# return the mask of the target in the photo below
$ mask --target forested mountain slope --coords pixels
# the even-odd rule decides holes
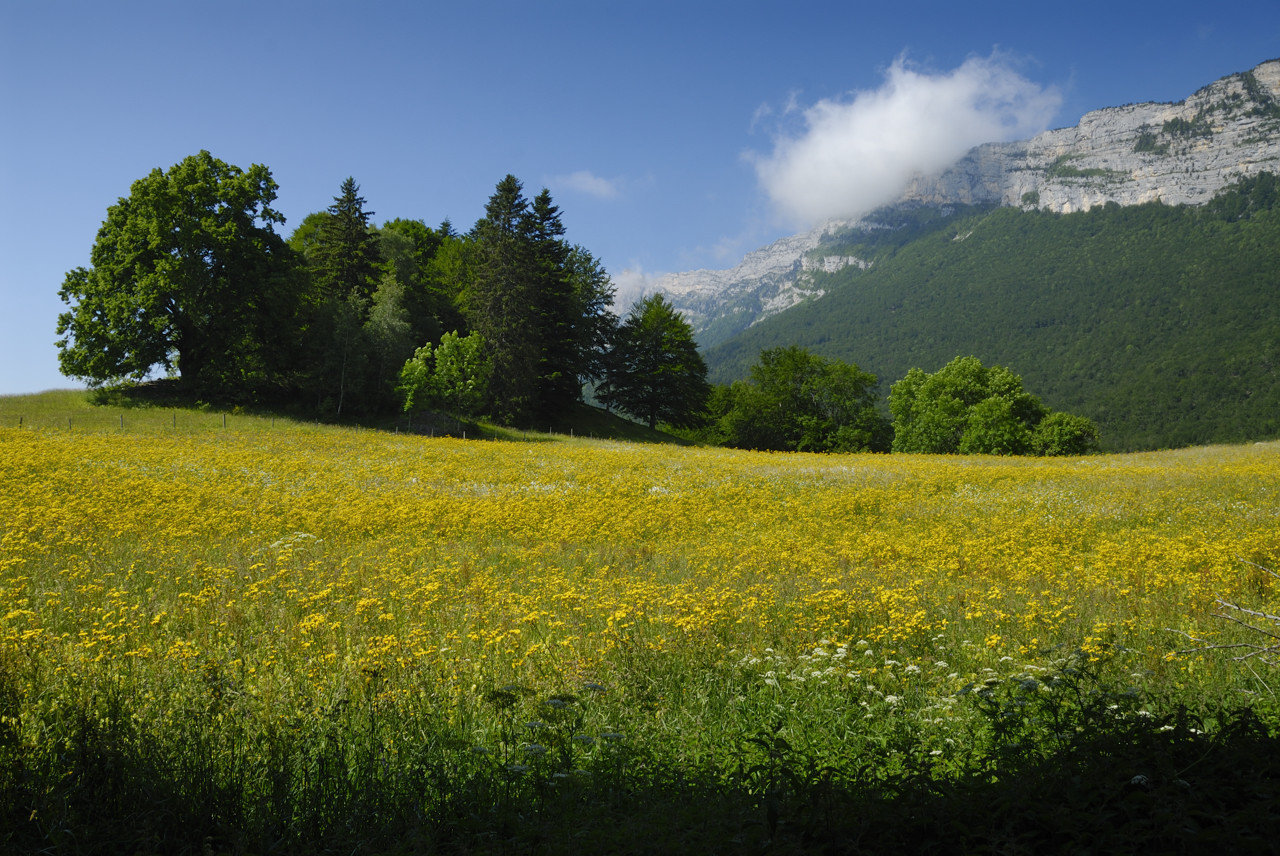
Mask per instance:
[[[1179,102],[1130,104],[1090,111],[1074,126],[1047,131],[1027,140],[979,145],[941,173],[915,176],[896,203],[853,220],[833,220],[799,235],[785,237],[748,255],[734,268],[668,274],[655,280],[652,290],[664,293],[687,318],[704,347],[714,347],[750,326],[824,293],[824,274],[850,267],[863,269],[876,263],[863,245],[877,243],[885,226],[901,211],[918,211],[921,206],[948,212],[964,206],[1002,206],[1065,213],[1087,210],[1111,202],[1128,205],[1159,201],[1172,205],[1205,203],[1237,180],[1280,169],[1280,60],[1272,60],[1208,84]]]
[[[854,363],[880,377],[882,394],[913,365],[932,372],[957,355],[976,355],[986,364],[1009,365],[1048,406],[1094,418],[1102,429],[1105,449],[1139,449],[1266,438],[1280,434],[1280,224],[1275,177],[1268,174],[1245,181],[1205,206],[1115,205],[1067,214],[1004,207],[979,213],[969,209],[913,241],[884,251],[873,266],[817,274],[816,284],[826,295],[762,322],[707,352],[713,380],[726,382],[742,376],[763,348],[795,344]]]

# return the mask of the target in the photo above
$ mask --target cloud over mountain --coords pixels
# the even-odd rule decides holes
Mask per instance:
[[[602,199],[613,199],[619,195],[619,190],[617,182],[597,176],[590,171],[580,170],[569,174],[552,176],[549,181],[551,185]]]
[[[777,135],[770,155],[750,154],[760,182],[782,215],[799,223],[814,224],[833,218],[855,217],[898,197],[913,174],[939,172],[980,143],[1025,138],[1045,128],[1062,103],[1057,89],[1041,86],[1023,77],[997,52],[988,57],[972,57],[948,74],[919,71],[900,56],[886,72],[884,83],[876,90],[854,92],[846,99],[824,99],[806,108],[792,102],[785,112],[800,113],[801,130]]]

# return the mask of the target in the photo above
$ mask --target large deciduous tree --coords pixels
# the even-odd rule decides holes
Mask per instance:
[[[199,394],[240,393],[283,376],[293,359],[299,292],[292,252],[272,227],[285,219],[271,207],[278,188],[267,167],[255,164],[246,171],[201,151],[163,172],[158,168],[132,184],[129,195],[109,208],[90,254],[91,268],[78,267],[67,274],[59,295],[70,308],[58,317],[60,368],[67,375],[99,384],[142,379],[158,368],[177,373],[186,387]]]
[[[765,450],[843,452],[888,450],[888,425],[875,408],[876,377],[851,364],[814,355],[803,348],[792,346],[764,350],[751,370],[751,380],[733,384],[726,399],[727,410],[719,421],[726,445]]]
[[[679,427],[695,425],[705,407],[709,391],[706,365],[697,349],[691,327],[661,294],[655,294],[638,301],[617,329],[613,346],[606,360],[606,380],[596,394],[606,403],[643,420],[652,428],[660,421]]]
[[[1003,366],[986,367],[975,357],[958,357],[932,375],[915,368],[891,387],[890,400],[894,431],[893,452],[909,452],[1014,455],[1033,453],[1048,454],[1077,454],[1097,449],[1097,429],[1088,418],[1051,414],[1038,398],[1024,390],[1021,378]]]

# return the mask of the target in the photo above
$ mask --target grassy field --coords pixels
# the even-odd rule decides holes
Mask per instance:
[[[1267,850],[1280,832],[1277,674],[1245,649],[1186,650],[1269,640],[1216,615],[1218,598],[1274,614],[1280,553],[1280,443],[1072,459],[779,455],[538,435],[463,441],[192,410],[88,408],[81,393],[0,399],[0,799],[0,849],[58,852],[896,852],[1039,852],[1147,845]]]

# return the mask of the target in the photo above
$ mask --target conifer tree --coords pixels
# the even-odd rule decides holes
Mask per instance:
[[[341,191],[318,224],[308,251],[315,312],[310,338],[313,351],[310,384],[317,397],[318,409],[340,415],[353,404],[359,409],[377,401],[379,390],[368,388],[377,382],[368,376],[374,346],[365,330],[377,285],[380,260],[376,234],[368,226],[373,213],[364,209],[365,202],[354,179],[348,176],[341,185]]]
[[[508,174],[497,186],[486,206],[484,217],[476,223],[471,234],[475,247],[474,267],[468,292],[465,299],[471,328],[480,333],[490,350],[493,372],[490,388],[490,411],[497,420],[510,424],[527,423],[537,411],[537,380],[540,360],[537,285],[530,229],[529,206],[520,181]]]
[[[339,195],[327,210],[329,216],[320,224],[313,251],[313,283],[325,297],[345,298],[354,293],[365,299],[371,298],[378,281],[378,267],[381,262],[377,236],[369,226],[374,212],[363,209],[366,201],[359,193],[359,187],[351,176],[342,182]]]
[[[682,427],[694,424],[704,408],[710,391],[705,363],[697,350],[691,327],[660,293],[639,301],[616,331],[614,346],[607,359],[607,382],[597,393],[605,402],[645,421],[653,429],[660,420]]]
[[[539,341],[537,390],[539,414],[545,417],[553,415],[581,398],[581,370],[575,330],[579,312],[568,265],[571,248],[563,239],[565,231],[558,206],[554,205],[548,190],[543,189],[531,204],[529,229],[536,287],[535,320]]]

